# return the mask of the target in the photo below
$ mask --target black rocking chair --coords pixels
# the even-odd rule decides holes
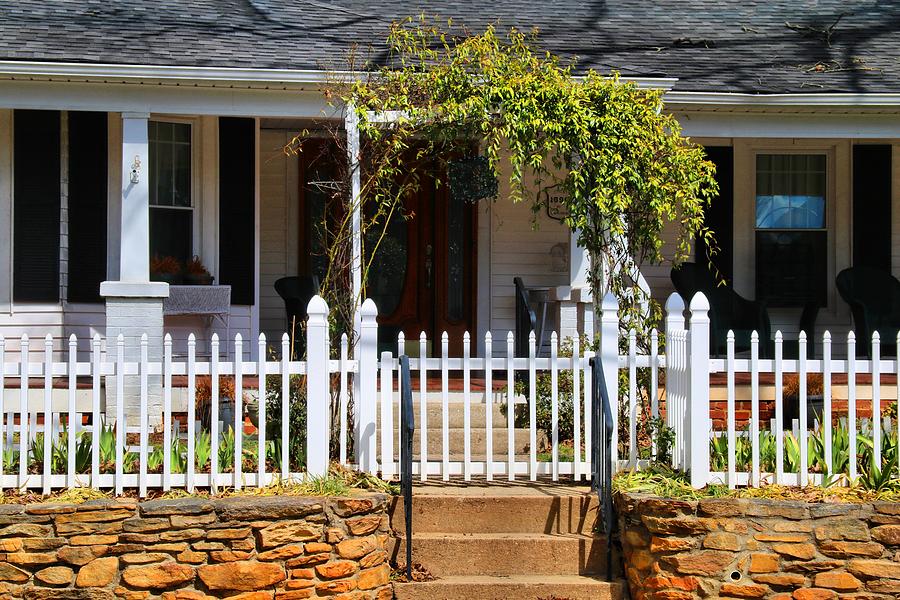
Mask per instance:
[[[278,279],[274,284],[274,288],[285,303],[291,347],[291,358],[302,355],[305,350],[305,323],[308,317],[307,310],[309,302],[319,291],[319,281],[316,275],[304,275],[302,276],[291,276]],[[299,340],[299,347],[294,343]]]

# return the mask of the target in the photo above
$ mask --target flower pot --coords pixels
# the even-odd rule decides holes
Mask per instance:
[[[150,278],[153,281],[165,282],[171,285],[177,285],[182,283],[183,279],[181,274],[177,273],[152,273]]]
[[[255,398],[250,398],[244,402],[244,412],[249,418],[254,427],[259,428],[259,400]]]
[[[783,426],[785,430],[792,430],[794,419],[799,420],[799,398],[796,396],[788,396],[784,398],[783,407]],[[807,395],[807,427],[811,429],[815,419],[822,420],[824,405],[823,396],[820,394],[816,395]]]
[[[212,285],[214,279],[211,275],[207,274],[202,274],[186,273],[184,276],[184,283],[187,285],[203,285],[207,286]]]
[[[232,398],[224,397],[220,397],[218,407],[218,420],[222,425],[219,431],[220,437],[229,427],[234,428],[235,410],[235,403]],[[206,405],[199,412],[199,419],[201,423],[201,428],[211,432],[212,409],[211,405]]]

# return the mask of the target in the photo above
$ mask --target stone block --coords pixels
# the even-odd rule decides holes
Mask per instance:
[[[267,588],[287,579],[284,567],[278,564],[252,561],[240,561],[236,562],[201,566],[198,570],[198,576],[210,590],[237,591],[253,591]]]

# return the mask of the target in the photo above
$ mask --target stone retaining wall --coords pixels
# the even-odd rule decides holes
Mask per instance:
[[[900,598],[900,503],[850,504],[812,503],[755,499],[709,499],[693,502],[625,494],[617,496],[626,573],[633,600],[688,600],[705,597],[813,600],[834,598],[877,599]]]
[[[350,498],[267,497],[191,498],[137,502],[128,499],[95,501],[79,504],[0,505],[0,598],[131,600],[162,598],[166,600],[194,600],[228,597],[250,600],[285,600],[326,597],[342,600],[386,600],[392,597],[385,546],[388,538],[387,497],[381,494],[367,494]]]

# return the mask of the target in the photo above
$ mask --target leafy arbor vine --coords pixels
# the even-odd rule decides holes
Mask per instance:
[[[392,218],[415,218],[404,206],[404,198],[435,173],[446,173],[449,162],[478,148],[496,177],[508,177],[509,201],[528,203],[536,214],[543,206],[542,193],[550,187],[566,199],[565,225],[578,233],[578,242],[592,257],[589,281],[596,303],[610,290],[618,296],[624,329],[635,327],[642,345],[649,343],[644,333],[657,323],[662,311],[637,289],[632,276],[637,265],[682,261],[689,256],[694,239],[701,237],[712,253],[716,247],[712,232],[703,225],[703,211],[717,192],[713,164],[705,159],[704,149],[682,136],[679,122],[663,109],[663,92],[590,70],[579,75],[575,65],[540,49],[538,33],[513,30],[500,34],[492,25],[478,35],[421,17],[393,23],[387,38],[387,58],[379,68],[351,65],[351,70],[363,76],[335,79],[326,90],[327,97],[356,112],[362,141],[360,211],[363,215],[363,287]],[[350,175],[348,170],[333,198],[344,206],[337,217],[318,224],[327,239],[328,270],[322,290],[337,317],[339,331],[347,331],[357,299],[351,295],[346,274],[350,266]],[[664,230],[674,228],[671,246],[664,249]],[[334,141],[346,150],[343,133],[333,130]]]
[[[629,293],[634,265],[685,260],[697,235],[706,239],[709,248],[715,248],[712,233],[703,225],[703,210],[717,191],[713,164],[705,159],[704,149],[684,137],[673,115],[663,112],[662,91],[642,88],[615,75],[605,77],[592,70],[577,77],[574,64],[564,64],[557,56],[539,50],[537,35],[512,30],[502,36],[491,26],[479,35],[453,33],[421,17],[393,24],[388,37],[389,58],[386,65],[341,87],[337,93],[356,112],[367,147],[367,177],[363,192],[378,206],[397,207],[408,187],[415,187],[426,171],[443,168],[452,157],[468,154],[476,141],[497,177],[508,176],[511,202],[529,202],[536,213],[542,206],[542,191],[555,186],[567,200],[566,226],[578,232],[579,245],[589,250],[592,260],[590,282],[596,302],[609,290],[617,294],[625,314],[638,318],[639,294]],[[663,232],[673,222],[676,234],[672,255],[665,256]],[[394,110],[389,126],[375,116]]]

